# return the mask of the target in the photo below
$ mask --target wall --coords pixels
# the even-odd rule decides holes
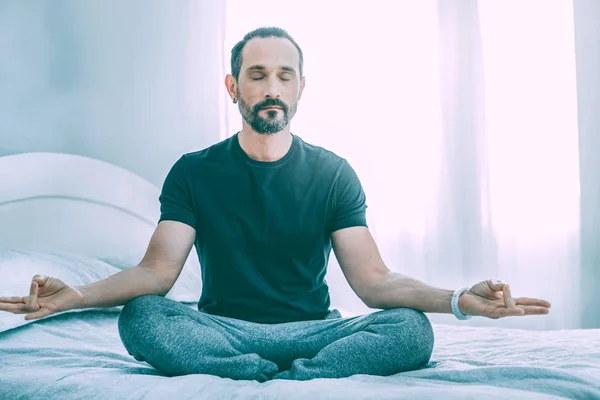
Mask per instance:
[[[94,1],[65,0],[31,1],[8,0],[0,2],[0,155],[37,151],[61,152],[88,156],[106,161],[133,171],[159,187],[169,168],[182,153],[207,147],[219,140],[222,115],[221,106],[225,90],[224,85],[222,34],[224,15],[224,3],[214,0],[169,2],[154,0],[139,0],[123,2],[114,0]]]

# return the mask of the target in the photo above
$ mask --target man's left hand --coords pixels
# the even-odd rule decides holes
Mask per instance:
[[[538,315],[548,314],[551,304],[547,301],[542,299],[522,297],[516,298],[512,297],[509,285],[499,281],[491,280],[487,280],[478,283],[473,286],[460,297],[458,304],[460,311],[465,314],[476,316],[482,316],[494,319],[511,316]]]

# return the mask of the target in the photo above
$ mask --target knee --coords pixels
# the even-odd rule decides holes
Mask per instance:
[[[138,336],[137,332],[146,330],[149,327],[145,326],[150,322],[151,310],[156,310],[161,298],[160,296],[152,295],[143,295],[134,298],[125,304],[119,316],[118,323],[118,328],[122,341],[127,345],[128,338]]]
[[[160,300],[160,296],[152,295],[142,295],[134,298],[125,304],[121,312],[119,320],[127,321],[133,319],[139,318],[145,316],[151,309],[155,309],[157,304]]]
[[[405,343],[406,347],[411,349],[410,353],[414,355],[414,360],[415,366],[421,366],[428,363],[432,354],[434,345],[434,334],[432,325],[429,319],[423,312],[408,308],[396,308],[382,311],[382,315],[379,317],[378,322],[388,324],[395,325],[394,334],[399,336],[398,340]]]

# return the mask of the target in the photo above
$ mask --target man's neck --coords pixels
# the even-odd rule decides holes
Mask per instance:
[[[284,157],[290,149],[293,138],[290,132],[289,125],[281,131],[274,134],[261,134],[257,133],[250,128],[245,126],[238,134],[239,143],[244,152],[251,158],[257,161],[266,162],[274,162]]]

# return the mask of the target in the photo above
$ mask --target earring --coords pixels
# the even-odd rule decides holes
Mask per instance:
[[[237,103],[237,99],[235,98],[233,98],[233,103],[236,104]]]

